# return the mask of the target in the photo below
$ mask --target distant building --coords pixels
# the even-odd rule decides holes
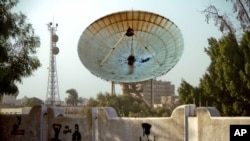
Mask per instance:
[[[151,93],[153,93],[153,103],[156,104],[162,104],[161,102],[161,98],[163,97],[170,96],[174,96],[175,87],[174,86],[171,82],[167,81],[162,81],[152,80],[152,83],[151,80],[149,80],[142,83],[142,93],[145,100],[149,103],[151,103]]]
[[[0,100],[0,105],[6,107],[7,106],[11,107],[12,106],[16,106],[14,107],[18,106],[22,106],[23,102],[28,98],[26,97],[25,97],[21,99],[16,99],[16,95],[3,95],[2,100],[1,102]]]
[[[168,81],[154,80],[147,80],[147,81],[136,83],[123,83],[122,86],[123,94],[131,94],[141,98],[149,105],[151,105],[151,100],[153,97],[153,101],[154,107],[156,107],[169,106],[177,102],[175,101],[178,100],[178,96],[175,95],[175,86]],[[151,99],[151,94],[153,94],[152,97]]]
[[[15,106],[16,98],[16,96],[12,95],[3,95],[1,103],[1,105],[4,105]]]
[[[61,107],[64,113],[64,116],[71,117],[76,117],[83,116],[89,112],[85,111],[86,107],[84,109],[84,106],[67,106],[65,107]]]
[[[6,108],[8,107],[4,108],[0,108],[0,113],[3,114],[13,114],[17,115],[22,114],[29,114],[30,111],[32,107],[17,107],[19,108],[15,107],[11,108],[12,107]]]
[[[16,99],[16,95],[3,95],[2,100],[1,102],[0,100],[0,114],[18,114],[16,115],[23,114],[28,114],[31,109],[31,107],[22,107],[24,102],[27,98],[26,95],[24,98],[20,99]]]
[[[15,115],[24,114],[29,114],[30,111],[32,107],[23,107],[23,104],[27,97],[25,97],[21,99],[16,100],[16,96],[10,95],[4,95],[2,99],[2,101],[0,101],[0,114],[17,114]],[[88,99],[80,97],[78,99],[78,106],[66,106],[66,102],[62,101],[60,101],[60,103],[58,106],[58,108],[62,108],[60,109],[64,112],[64,116],[76,117],[77,116],[82,116],[87,113],[86,112],[83,107],[86,106]]]
[[[56,107],[62,110],[64,114],[63,116],[72,117],[76,117],[83,116],[88,112],[84,111],[84,107],[82,106],[58,106],[60,107]],[[32,108],[33,107],[4,107],[0,108],[0,114],[6,114],[8,115],[13,114],[17,115],[22,114],[29,114],[29,113]]]
[[[86,106],[88,102],[88,99],[80,97],[79,98],[80,103],[78,103],[78,106]]]

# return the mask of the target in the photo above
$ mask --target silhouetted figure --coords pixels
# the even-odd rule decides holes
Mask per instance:
[[[63,131],[64,134],[71,133],[71,128],[70,130],[69,126],[66,125],[64,130]]]
[[[81,135],[79,131],[79,127],[78,124],[75,124],[75,131],[72,135],[72,141],[81,141]]]
[[[11,134],[13,134],[18,130],[19,126],[21,123],[21,117],[17,116],[17,118],[16,116],[17,120],[15,124],[13,125],[12,129]]]
[[[61,128],[61,124],[53,124],[53,128],[55,133],[55,138],[51,140],[56,141],[62,141],[60,140],[59,139],[59,135]]]
[[[146,123],[142,123],[143,133],[143,137],[141,137],[140,136],[139,141],[153,141],[149,139],[150,131],[150,130],[152,126],[150,124]],[[155,137],[155,135],[153,140],[156,141]],[[146,140],[145,137],[144,136],[146,136]]]
[[[142,125],[143,131],[143,135],[144,137],[146,134],[147,138],[149,134],[150,136],[150,131],[151,125],[147,123],[143,123]]]

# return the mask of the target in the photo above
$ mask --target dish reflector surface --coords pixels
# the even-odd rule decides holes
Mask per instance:
[[[81,61],[88,70],[96,76],[106,80],[117,82],[138,82],[154,78],[165,74],[172,68],[173,68],[180,58],[184,49],[182,34],[176,25],[168,19],[164,17],[154,13],[143,11],[122,11],[105,16],[97,20],[88,26],[83,32],[78,43],[78,53]]]

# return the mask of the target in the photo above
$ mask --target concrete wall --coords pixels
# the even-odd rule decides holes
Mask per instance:
[[[218,111],[213,108],[197,108],[193,105],[183,105],[175,109],[170,117],[164,118],[133,118],[117,117],[116,111],[112,108],[108,107],[92,108],[86,108],[83,112],[83,116],[79,117],[64,117],[62,109],[53,107],[37,106],[33,107],[28,115],[0,115],[0,139],[4,141],[71,141],[75,140],[82,141],[158,141],[223,141],[229,141],[229,128],[230,124],[250,124],[250,117],[220,117]]]
[[[97,128],[98,135],[96,137],[96,141],[105,141],[109,140],[122,141],[137,141],[150,139],[152,141],[169,141],[167,140],[176,141],[184,141],[185,139],[185,114],[187,114],[190,112],[185,112],[190,109],[189,106],[181,106],[181,107],[176,108],[171,117],[167,118],[126,118],[114,117],[108,116],[107,112],[105,112],[109,110],[102,108],[97,109],[98,115],[96,119],[95,117],[95,128]],[[143,125],[147,125],[152,127],[150,129],[150,133],[147,138],[147,136],[145,132],[145,128],[143,128]]]
[[[239,125],[246,124],[250,125],[250,117],[220,117],[219,113],[216,109],[211,107],[209,108],[201,107],[203,108],[197,108],[197,113],[198,135],[198,140],[201,141],[229,141],[230,135],[230,125],[235,125],[233,124]]]
[[[1,115],[0,118],[0,139],[4,141],[31,141],[35,140],[39,141],[42,140],[42,136],[41,136],[43,131],[41,130],[42,124],[43,126],[42,120],[43,122],[42,116],[45,111],[45,107],[37,106],[38,107],[33,107],[29,114],[30,115]]]
[[[46,126],[48,133],[46,141],[60,141],[58,140],[65,141],[69,141],[73,140],[73,137],[75,139],[87,141],[91,141],[92,139],[92,127],[91,116],[88,116],[87,114],[80,117],[72,118],[74,117],[63,117],[62,112],[63,114],[63,110],[62,109],[54,108],[48,108],[48,115],[47,113],[45,122],[47,121]]]

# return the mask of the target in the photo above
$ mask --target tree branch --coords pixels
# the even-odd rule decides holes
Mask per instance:
[[[249,22],[250,24],[250,18],[241,0],[239,0],[239,4],[241,5],[242,9],[246,15],[247,19]]]
[[[205,14],[207,23],[209,23],[209,19],[212,18],[214,19],[216,27],[217,26],[219,26],[220,31],[223,32],[225,31],[225,29],[229,31],[230,33],[235,34],[235,31],[227,15],[226,14],[222,15],[220,15],[218,10],[215,6],[211,5],[210,6],[201,12],[204,14]]]

